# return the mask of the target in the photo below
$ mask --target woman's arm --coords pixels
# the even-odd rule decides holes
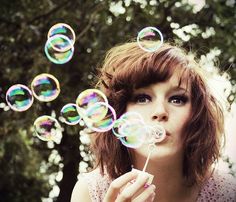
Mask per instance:
[[[71,198],[71,202],[82,202],[80,201],[87,202],[92,202],[90,197],[87,183],[84,178],[80,178],[77,182],[73,189],[72,195]]]

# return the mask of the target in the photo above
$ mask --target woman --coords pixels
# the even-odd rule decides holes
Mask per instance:
[[[112,202],[131,201],[135,202],[152,201],[158,202],[165,201],[236,201],[236,187],[231,176],[217,171],[213,166],[219,157],[224,135],[224,123],[223,110],[207,85],[207,80],[198,64],[180,48],[164,43],[156,52],[144,52],[134,41],[112,48],[107,54],[102,68],[98,86],[105,94],[119,117],[126,112],[139,112],[147,124],[154,126],[159,123],[166,131],[166,138],[160,143],[156,144],[147,167],[146,172],[154,176],[152,183],[148,183],[149,177],[144,171],[140,173],[131,168],[142,170],[148,154],[147,144],[135,149],[127,148],[113,135],[111,131],[95,134],[91,145],[96,158],[97,164],[92,172],[81,175],[73,191],[71,201],[95,201]]]

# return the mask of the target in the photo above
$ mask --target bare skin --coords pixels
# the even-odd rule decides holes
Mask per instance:
[[[151,85],[144,88],[138,89],[134,92],[134,96],[131,101],[127,106],[127,112],[133,111],[140,113],[147,124],[154,126],[156,124],[160,124],[165,128],[167,135],[163,142],[156,144],[146,171],[154,176],[153,182],[146,188],[144,188],[148,181],[148,177],[145,173],[139,174],[134,171],[126,173],[113,181],[110,186],[106,194],[103,202],[177,202],[183,202],[196,201],[199,190],[199,186],[187,186],[182,174],[183,149],[181,136],[183,132],[183,128],[185,124],[189,119],[191,112],[190,94],[184,82],[178,87],[179,78],[176,72],[168,81]],[[135,169],[142,170],[148,154],[148,146],[143,146],[137,149],[130,149],[134,160],[133,164]],[[82,198],[84,202],[90,202],[91,200],[88,194],[88,190],[86,182],[78,182],[73,192],[71,202],[75,202]]]

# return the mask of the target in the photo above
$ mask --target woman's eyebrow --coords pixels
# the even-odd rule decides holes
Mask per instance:
[[[172,86],[169,90],[170,92],[174,92],[179,91],[177,92],[181,91],[182,93],[182,90],[185,94],[190,93],[188,89],[187,90],[187,86],[186,88],[179,86]]]

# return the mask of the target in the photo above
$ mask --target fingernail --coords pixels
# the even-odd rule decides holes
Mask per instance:
[[[134,179],[129,182],[132,184],[135,182],[135,179]]]
[[[144,188],[148,188],[150,185],[146,183],[145,182]]]

